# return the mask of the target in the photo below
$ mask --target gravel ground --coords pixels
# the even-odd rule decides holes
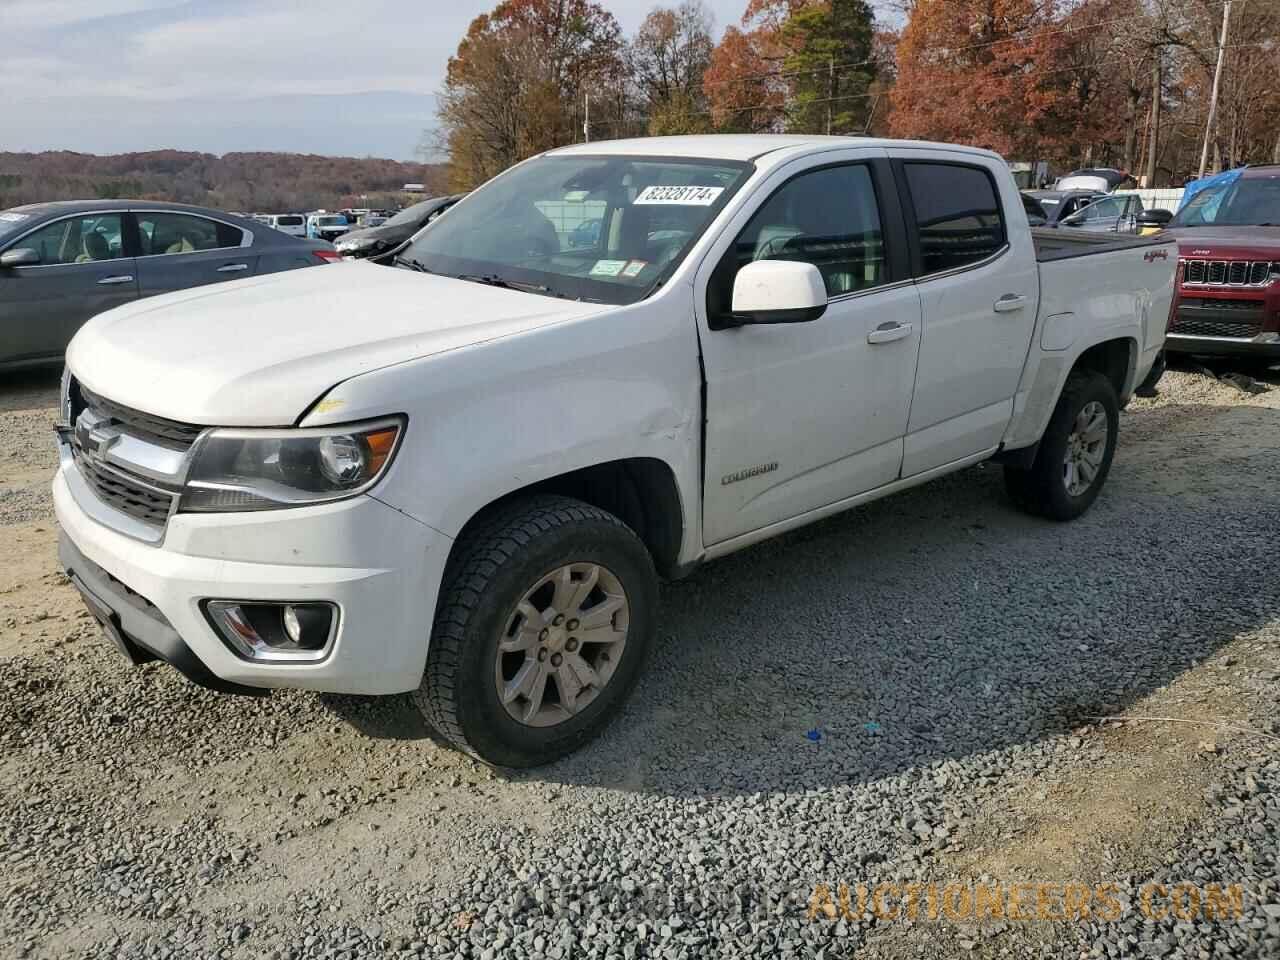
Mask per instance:
[[[435,743],[405,698],[369,699],[278,693],[263,701],[219,697],[190,686],[164,666],[127,667],[98,633],[56,567],[48,487],[56,377],[20,377],[0,389],[0,957],[41,957],[740,957],[1280,957],[1280,492],[1280,387],[1255,395],[1191,372],[1170,372],[1156,401],[1136,401],[1122,417],[1122,443],[1106,491],[1086,518],[1065,527],[1029,519],[1007,505],[996,468],[976,468],[712,564],[665,591],[660,640],[635,698],[603,738],[562,763],[513,778],[481,767]],[[942,883],[1115,883],[1122,916],[1048,921],[806,916],[816,884]],[[1242,885],[1242,917],[1147,920],[1139,893],[1150,882]]]

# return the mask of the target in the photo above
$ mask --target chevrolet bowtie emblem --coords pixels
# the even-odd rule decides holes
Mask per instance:
[[[97,459],[102,459],[108,450],[120,437],[119,431],[114,428],[110,419],[98,416],[86,410],[77,419],[75,427],[76,444],[84,455]]]

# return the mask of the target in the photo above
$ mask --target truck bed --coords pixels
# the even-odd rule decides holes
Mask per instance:
[[[1119,235],[1110,233],[1036,227],[1031,229],[1038,262],[1046,262],[1134,248],[1160,245],[1169,241],[1158,234],[1148,236]]]

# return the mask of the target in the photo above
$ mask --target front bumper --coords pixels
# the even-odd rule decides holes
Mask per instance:
[[[1264,333],[1252,338],[1198,336],[1171,333],[1166,335],[1165,348],[1170,352],[1208,356],[1248,357],[1280,360],[1280,336],[1275,333]]]
[[[451,540],[368,495],[325,505],[254,513],[176,514],[169,519],[162,544],[147,543],[106,526],[91,514],[110,509],[95,497],[73,464],[65,461],[52,482],[55,511],[67,543],[59,552],[73,582],[99,604],[94,613],[123,635],[125,653],[152,654],[176,666],[195,681],[218,689],[290,687],[355,694],[392,694],[414,689],[420,684],[438,588]],[[339,627],[329,655],[320,662],[288,663],[248,661],[233,651],[211,627],[199,607],[204,599],[279,601],[331,601],[339,606]]]

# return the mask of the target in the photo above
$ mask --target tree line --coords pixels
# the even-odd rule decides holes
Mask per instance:
[[[128,198],[175,201],[244,212],[293,212],[363,206],[379,208],[399,206],[404,197],[401,188],[407,183],[424,183],[429,192],[443,190],[445,178],[443,167],[390,160],[256,152],[229,153],[222,156],[173,149],[105,156],[64,151],[35,153],[0,153],[0,209],[30,203],[61,199]]]
[[[1224,0],[898,0],[897,30],[878,21],[866,0],[746,0],[742,16],[716,39],[711,15],[701,0],[656,7],[629,38],[603,4],[587,0],[504,0],[472,22],[449,63],[439,102],[438,148],[447,156],[450,187],[466,190],[535,152],[586,139],[715,132],[776,132],[878,135],[969,143],[994,149],[1013,159],[1048,161],[1058,168],[1114,165],[1162,185],[1197,174],[1221,35]],[[1270,0],[1236,0],[1223,47],[1223,78],[1216,119],[1208,139],[1210,170],[1246,162],[1280,161],[1280,4]]]

